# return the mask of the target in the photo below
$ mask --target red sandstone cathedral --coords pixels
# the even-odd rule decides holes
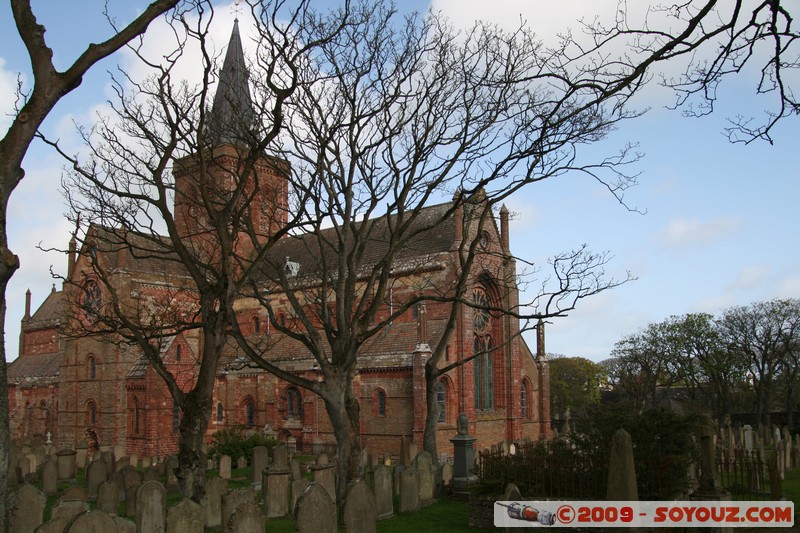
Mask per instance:
[[[54,289],[34,312],[28,290],[19,343],[19,357],[8,367],[11,438],[21,440],[49,434],[59,447],[75,447],[88,426],[96,430],[101,444],[123,444],[129,453],[161,456],[177,451],[179,410],[175,408],[163,381],[141,353],[124,343],[68,333],[69,321],[81,313],[75,306],[100,306],[109,297],[107,287],[94,278],[89,258],[103,264],[115,293],[137,301],[157,302],[180,286],[181,268],[140,255],[125,247],[86,246],[103,238],[104,228],[92,226],[79,249],[72,240],[68,257],[67,280],[62,291]],[[550,419],[548,366],[545,355],[543,326],[539,325],[535,354],[519,333],[519,319],[462,305],[457,329],[447,347],[444,365],[493,346],[498,348],[448,372],[437,384],[437,399],[441,408],[437,440],[441,451],[447,451],[460,412],[466,413],[479,448],[504,440],[548,437]],[[411,308],[371,340],[359,352],[354,389],[360,400],[362,443],[371,453],[399,455],[401,436],[413,439],[420,448],[425,419],[424,368],[427,346],[437,344],[452,303],[429,303]],[[314,394],[243,362],[241,354],[233,348],[223,358],[216,379],[208,436],[221,429],[236,426],[273,433],[279,440],[293,439],[299,449],[310,450],[312,443],[334,443],[333,432],[322,401]],[[445,288],[456,278],[452,266],[461,240],[472,237],[463,233],[463,208],[448,203],[426,207],[420,218],[441,221],[407,246],[399,258],[407,267],[398,271],[410,279],[421,275]],[[516,278],[509,250],[508,212],[502,209],[499,220],[486,224],[480,239],[487,253],[479,271],[472,276],[471,299],[493,309],[516,305],[518,288],[501,281]],[[232,115],[231,102],[238,99],[240,112],[249,108],[242,95],[249,94],[241,66],[245,64],[237,26],[233,29],[211,115],[219,117]],[[280,217],[267,215],[286,211],[286,187],[281,186],[281,164],[265,158],[254,166],[264,200],[270,197],[272,205],[253,210],[253,225],[268,234]],[[190,383],[201,350],[201,337],[188,331],[165,339],[160,356],[171,373]],[[314,359],[297,343],[272,341],[267,357],[288,371],[313,379],[317,371]],[[254,299],[243,295],[236,306],[238,320],[250,337],[270,337],[270,319]],[[301,235],[280,238],[271,254],[283,258],[287,269],[300,271],[316,260]],[[175,189],[190,198],[195,167],[190,157],[174,162]],[[183,235],[198,234],[200,221],[188,204],[175,201],[175,221]],[[236,156],[230,138],[216,137],[213,152],[216,162]],[[400,302],[406,295],[400,289],[390,296]],[[82,298],[75,297],[75,287],[81,287]]]

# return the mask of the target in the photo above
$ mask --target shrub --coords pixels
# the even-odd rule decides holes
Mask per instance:
[[[270,449],[274,448],[278,442],[275,439],[254,433],[247,434],[242,426],[234,426],[234,427],[223,429],[216,432],[212,437],[212,444],[207,455],[211,458],[217,458],[227,454],[234,461],[241,457],[250,458],[254,447],[259,446],[265,446]]]

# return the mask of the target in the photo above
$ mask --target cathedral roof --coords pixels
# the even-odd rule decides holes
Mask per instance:
[[[255,125],[256,114],[254,109],[249,86],[249,72],[246,65],[237,19],[234,23],[222,68],[219,73],[218,85],[209,116],[207,133],[210,144],[217,145],[225,143],[237,145],[246,144]]]
[[[58,380],[59,375],[60,353],[26,355],[19,357],[10,363],[7,369],[8,382],[20,385],[43,385],[54,383]]]
[[[35,312],[28,321],[25,329],[33,329],[51,326],[57,326],[60,322],[63,315],[62,302],[63,291],[57,291],[54,289]]]

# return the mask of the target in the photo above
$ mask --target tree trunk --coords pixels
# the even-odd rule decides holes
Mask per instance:
[[[19,267],[19,258],[8,249],[6,226],[7,201],[8,196],[4,194],[0,200],[1,205],[0,212],[0,532],[5,532],[7,528],[7,503],[9,476],[10,464],[10,435],[8,389],[5,340],[6,296],[7,285],[14,273]]]
[[[437,399],[436,388],[439,375],[426,364],[425,370],[426,392],[426,416],[423,437],[423,450],[430,454],[434,465],[438,467],[437,427],[439,416],[439,405]]]
[[[182,407],[182,417],[180,423],[180,433],[178,457],[178,470],[176,474],[182,495],[199,503],[204,495],[206,463],[206,457],[203,451],[204,440],[210,417],[212,401],[202,390],[196,388],[186,395]]]
[[[360,458],[362,450],[360,427],[360,404],[353,394],[352,379],[346,375],[343,379],[338,376],[327,380],[325,384],[333,394],[327,395],[325,402],[327,412],[333,426],[334,435],[336,439],[338,461],[336,493],[338,506],[343,506],[346,487],[350,481],[363,478],[363,473],[360,463]]]

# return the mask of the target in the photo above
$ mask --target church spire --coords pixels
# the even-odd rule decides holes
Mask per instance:
[[[215,145],[226,143],[235,144],[244,144],[252,134],[255,124],[256,113],[254,109],[248,82],[249,73],[245,63],[244,55],[237,18],[234,23],[222,68],[219,73],[219,81],[208,123],[208,140]]]

